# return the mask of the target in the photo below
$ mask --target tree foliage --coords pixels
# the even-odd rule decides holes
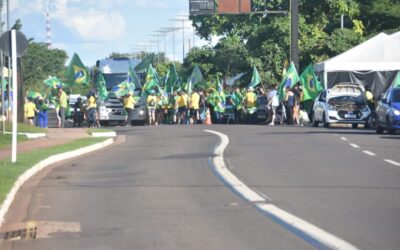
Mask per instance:
[[[218,72],[229,75],[236,72],[241,72],[247,68],[247,72],[251,72],[251,66],[256,66],[263,80],[269,83],[275,83],[280,81],[284,62],[290,60],[290,21],[288,15],[270,14],[249,14],[245,15],[228,15],[196,16],[190,17],[198,35],[208,40],[213,36],[219,36],[223,37],[214,48],[208,48],[206,60],[201,60],[200,54],[188,54],[188,61],[184,63],[184,68],[191,67],[194,62],[199,64],[205,74]],[[304,69],[310,62],[320,62],[341,53],[362,42],[367,38],[383,31],[392,31],[400,30],[400,0],[381,0],[377,1],[361,0],[299,0],[299,30],[300,70]],[[283,0],[256,0],[256,10],[289,10],[289,1]],[[341,15],[344,15],[344,30],[341,29]]]
[[[61,80],[64,76],[65,69],[65,65],[67,58],[67,54],[64,50],[56,49],[48,49],[45,43],[30,42],[26,52],[22,58],[22,64],[23,80],[26,90],[31,90],[42,91],[44,88],[43,81],[49,77],[47,76],[56,76]]]

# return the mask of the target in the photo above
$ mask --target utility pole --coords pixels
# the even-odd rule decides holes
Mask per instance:
[[[179,30],[181,28],[172,27],[168,27],[166,28],[162,28],[160,29],[165,31],[169,32],[167,33],[172,32],[173,36],[173,61],[175,61],[176,60],[175,55],[175,31]]]
[[[161,33],[162,33],[164,37],[164,63],[166,60],[167,51],[166,46],[166,33],[167,33],[171,32],[166,30],[160,29],[160,30],[156,32]]]
[[[160,52],[159,41],[159,37],[161,36],[157,35],[149,35],[152,37],[156,37],[157,41],[156,39],[157,45],[157,53],[158,53],[157,55],[157,60],[159,65],[160,61]]]
[[[180,17],[182,18],[170,19],[172,21],[177,21],[182,22],[182,45],[183,43],[182,48],[182,62],[184,61],[185,55],[185,22],[189,21],[187,17],[188,16],[182,15],[178,17]]]
[[[291,36],[290,55],[290,59],[294,64],[297,70],[299,70],[299,50],[298,46],[299,32],[299,17],[298,4],[298,0],[290,0],[290,10]]]

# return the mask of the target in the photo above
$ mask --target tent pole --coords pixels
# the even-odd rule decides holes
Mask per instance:
[[[324,74],[324,87],[326,91],[328,88],[328,73],[325,69]]]

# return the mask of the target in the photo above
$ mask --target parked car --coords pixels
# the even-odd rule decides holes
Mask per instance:
[[[269,115],[268,102],[268,97],[266,96],[258,96],[256,104],[257,105],[257,109],[255,115],[256,115],[255,118],[256,123],[266,123]]]
[[[396,132],[396,129],[400,129],[400,87],[395,88],[391,88],[384,94],[382,99],[380,100],[378,105],[376,109],[376,133],[381,134],[385,129],[391,134]]]
[[[367,104],[364,87],[360,84],[354,83],[339,83],[331,89],[327,91],[325,90],[321,92],[315,101],[313,108],[312,124],[316,128],[320,122],[324,123],[324,127],[329,127],[330,124],[340,123],[351,124],[353,128],[357,128],[359,124],[364,124],[366,128],[370,126],[368,123],[371,113],[371,111]]]

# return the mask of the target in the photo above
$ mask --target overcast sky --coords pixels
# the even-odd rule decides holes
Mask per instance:
[[[22,32],[29,38],[33,38],[37,42],[46,42],[46,24],[44,12],[46,2],[50,1],[52,37],[53,47],[63,49],[67,51],[70,59],[75,51],[87,66],[94,65],[97,59],[105,58],[112,52],[131,52],[138,51],[143,46],[149,46],[149,42],[158,38],[150,36],[161,28],[177,26],[181,28],[183,23],[169,20],[183,17],[179,15],[188,15],[188,0],[10,0],[10,20],[11,26],[19,17],[23,25]],[[182,30],[175,31],[175,59],[182,61]],[[193,32],[190,22],[187,22],[185,32],[185,48],[187,53],[189,43],[188,39],[193,40]],[[167,37],[167,56],[173,60],[172,32]],[[164,52],[164,37],[160,36],[160,50]],[[206,41],[201,41],[197,36],[195,40],[196,46],[200,44],[206,44]],[[157,52],[157,41],[152,44],[152,51]],[[6,12],[4,7],[1,19],[6,22]]]

